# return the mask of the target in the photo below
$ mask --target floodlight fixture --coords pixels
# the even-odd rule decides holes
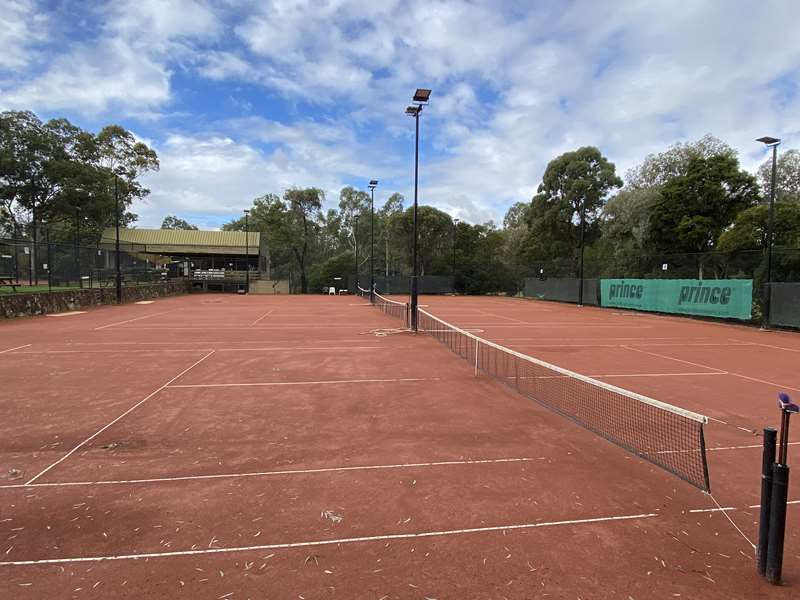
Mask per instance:
[[[420,103],[427,103],[431,93],[431,89],[417,88],[413,97],[413,102]]]
[[[766,136],[756,139],[756,141],[761,142],[769,146],[776,145],[780,143],[781,141],[780,139],[769,136]]]
[[[415,117],[421,112],[422,106],[408,106],[406,109],[405,113],[410,116]]]

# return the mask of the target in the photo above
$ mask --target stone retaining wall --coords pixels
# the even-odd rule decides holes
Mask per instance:
[[[116,304],[116,293],[114,287],[62,291],[47,293],[35,293],[0,295],[0,318],[9,318],[65,312],[103,304]],[[167,296],[183,294],[188,292],[188,282],[182,280],[123,287],[122,299],[124,303]]]

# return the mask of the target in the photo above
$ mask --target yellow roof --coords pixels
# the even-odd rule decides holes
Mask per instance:
[[[244,255],[246,250],[248,255],[259,255],[260,232],[248,232],[246,241],[245,232],[235,231],[184,230],[170,229],[136,229],[120,228],[120,242],[124,245],[135,245],[144,247],[136,250],[151,253],[167,254],[237,254]],[[115,228],[106,228],[103,233],[101,244],[106,245],[115,243]]]

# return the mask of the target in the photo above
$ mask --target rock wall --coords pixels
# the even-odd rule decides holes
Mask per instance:
[[[9,318],[65,312],[103,304],[116,304],[116,293],[114,287],[76,290],[58,291],[47,293],[35,293],[0,295],[0,318]],[[161,297],[183,294],[188,292],[188,281],[169,281],[164,282],[123,287],[122,299],[124,303]]]

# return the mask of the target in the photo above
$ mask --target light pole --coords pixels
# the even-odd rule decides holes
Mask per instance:
[[[75,208],[75,241],[74,243],[76,276],[80,287],[83,288],[82,284],[80,264],[80,252],[79,248],[80,242],[80,219],[81,207],[76,205]]]
[[[418,174],[419,152],[419,117],[424,105],[428,102],[432,90],[418,88],[415,93],[412,99],[413,105],[406,107],[406,115],[414,117],[415,121],[415,159],[414,182],[413,227],[413,238],[412,253],[413,273],[411,283],[411,330],[417,331],[418,284],[418,274],[417,253],[418,239],[417,220],[418,198]]]
[[[453,224],[452,247],[452,257],[451,274],[453,278],[453,290],[455,293],[455,276],[456,254],[456,243],[457,227],[460,221],[461,220],[457,219],[453,219]]]
[[[115,216],[115,277],[116,299],[117,304],[122,304],[122,283],[120,259],[120,208],[118,188],[118,175],[115,170],[114,175]]]
[[[586,205],[586,198],[584,194],[581,208],[580,225],[580,249],[578,286],[579,284],[578,295],[578,306],[583,306],[583,292],[584,270],[584,249],[585,227]]]
[[[356,288],[355,293],[360,295],[359,274],[358,246],[358,236],[357,232],[358,220],[358,215],[356,214],[354,218],[353,225],[354,246],[355,256],[355,280]]]
[[[780,139],[767,136],[755,140],[764,143],[768,147],[772,147],[772,164],[768,226],[767,238],[766,242],[767,246],[767,269],[763,297],[762,324],[762,328],[768,328],[771,306],[771,279],[772,257],[773,237],[774,215],[774,209],[776,190],[777,148],[781,141]]]
[[[248,218],[250,210],[248,209],[244,209],[245,221],[245,247],[246,251],[245,256],[245,271],[246,269],[245,278],[245,293],[249,295],[249,249]]]
[[[370,238],[370,302],[374,304],[374,290],[375,286],[374,279],[374,202],[374,190],[378,184],[378,180],[372,179],[369,183],[369,188],[371,192],[371,205]]]

